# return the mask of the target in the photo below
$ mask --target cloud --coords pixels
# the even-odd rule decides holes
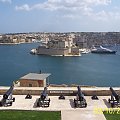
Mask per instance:
[[[28,11],[35,9],[43,9],[52,10],[50,11],[65,9],[63,10],[68,10],[72,9],[73,10],[77,10],[81,8],[92,6],[103,5],[107,5],[111,3],[111,0],[47,0],[46,2],[35,4],[32,6],[30,6],[27,4],[20,6],[16,6],[16,10],[27,10],[27,11],[30,10]],[[26,8],[27,5],[27,9]]]
[[[17,10],[21,10],[30,11],[30,9],[29,5],[25,4],[19,7],[17,6],[14,8]]]
[[[13,1],[9,0],[0,0],[0,2],[6,3],[5,2],[11,3]]]
[[[56,11],[61,14],[59,15],[65,18],[78,18],[82,16],[86,16],[91,18],[92,19],[97,20],[101,20],[103,21],[111,19],[109,18],[120,19],[120,13],[115,11],[109,10],[110,11],[100,10],[96,11],[95,7],[96,8],[100,8],[102,6],[109,6],[112,2],[112,0],[47,0],[47,1],[40,3],[32,5],[31,6],[27,4],[25,4],[21,6],[17,6],[14,8],[18,11],[21,10],[26,11],[39,10],[43,9],[41,10]]]

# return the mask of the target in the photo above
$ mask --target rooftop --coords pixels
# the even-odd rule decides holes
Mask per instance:
[[[43,80],[50,76],[52,74],[48,73],[40,73],[42,74],[34,73],[30,73],[26,75],[20,78],[20,79],[24,79],[37,80]]]

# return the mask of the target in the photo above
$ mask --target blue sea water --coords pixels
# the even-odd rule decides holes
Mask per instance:
[[[81,57],[56,57],[40,55],[32,55],[29,53],[32,48],[36,48],[38,45],[38,43],[31,43],[33,44],[29,44],[9,45],[0,45],[0,86],[8,85],[12,85],[12,81],[18,80],[21,77],[28,73],[33,72],[39,73],[40,69],[43,73],[51,73],[50,79],[50,83],[53,84],[78,84],[83,85],[102,86],[120,86],[120,48],[119,46],[113,47],[118,51],[116,55],[107,55],[93,54],[91,53],[82,55]]]

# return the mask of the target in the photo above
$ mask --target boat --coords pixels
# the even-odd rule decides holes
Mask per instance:
[[[30,52],[30,54],[36,54],[37,52],[37,50],[36,49],[32,49]]]
[[[91,51],[91,53],[106,54],[114,54],[118,51],[110,50],[112,49],[105,48],[101,46],[100,46],[97,48],[94,46]]]
[[[88,49],[80,49],[80,53],[85,54],[89,53],[91,51]]]

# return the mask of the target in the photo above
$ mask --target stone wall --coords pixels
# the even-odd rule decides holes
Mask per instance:
[[[25,79],[21,79],[19,80],[20,84],[20,87],[41,87],[39,86],[43,87],[44,85],[44,80],[31,80]]]
[[[51,96],[60,96],[58,95],[63,94],[67,96],[75,96],[77,93],[77,88],[75,87],[51,87],[49,88],[48,86],[48,94]],[[105,87],[107,88],[98,87],[96,88],[81,88],[84,95],[87,96],[97,95],[100,96],[107,96],[111,95],[111,93],[109,89],[110,88]],[[13,93],[15,95],[25,95],[29,93],[29,94],[34,95],[40,95],[44,88],[42,87],[34,87],[36,88],[32,87],[33,88],[29,87],[15,87]],[[9,88],[10,87],[0,87],[0,94],[3,95]],[[114,89],[120,96],[120,88],[114,88]]]
[[[67,49],[54,49],[50,48],[50,49],[38,47],[37,54],[50,55],[65,55],[69,53],[69,50]]]

